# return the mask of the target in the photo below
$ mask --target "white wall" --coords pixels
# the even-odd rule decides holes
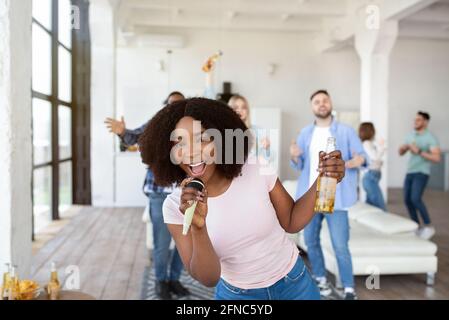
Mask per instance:
[[[402,187],[406,169],[407,157],[400,158],[397,153],[397,149],[404,141],[405,137],[413,128],[413,120],[418,110],[428,111],[431,115],[430,130],[437,136],[443,149],[449,150],[449,41],[432,41],[399,39],[393,50],[391,59],[390,92],[390,126],[389,149],[389,187]]]
[[[129,128],[139,127],[158,111],[167,93],[173,90],[179,90],[190,96],[201,95],[204,90],[205,79],[200,67],[207,57],[219,49],[223,51],[224,55],[218,65],[215,76],[216,90],[221,91],[222,82],[229,81],[233,83],[233,91],[245,95],[253,108],[275,107],[282,110],[282,130],[281,179],[292,179],[298,175],[288,165],[290,142],[304,126],[313,120],[309,105],[309,96],[313,90],[327,88],[332,93],[336,110],[358,110],[360,98],[360,61],[353,48],[349,48],[336,52],[317,54],[312,45],[312,40],[309,36],[286,33],[269,33],[159,28],[152,32],[182,35],[187,42],[184,48],[174,49],[170,56],[164,48],[119,47],[117,51],[117,102],[115,116],[125,115]],[[449,82],[449,43],[399,39],[395,47],[391,59],[390,103],[391,107],[388,142],[389,146],[389,187],[402,186],[406,159],[396,156],[396,150],[403,138],[411,128],[414,114],[419,109],[427,109],[433,116],[432,129],[439,137],[444,148],[448,148],[448,130],[443,119],[449,120],[445,107],[449,93],[446,87]],[[115,204],[126,205],[133,203],[145,204],[145,199],[141,194],[141,185],[144,173],[144,168],[137,154],[122,159],[124,155],[118,155],[122,169],[116,167],[108,155],[109,162],[116,170],[114,185],[119,181],[127,181],[116,189],[119,195],[121,189],[128,190],[133,186],[132,194]],[[266,69],[271,62],[278,66],[275,74],[271,77]],[[111,109],[105,109],[95,121],[102,121]],[[164,62],[165,70],[159,72],[156,66],[160,60]],[[134,176],[135,184],[129,179],[123,179],[123,175]]]
[[[31,34],[31,1],[0,1],[0,145],[1,149],[0,156],[0,275],[4,270],[4,263],[12,263],[19,266],[19,276],[28,278],[31,268],[31,240],[32,226],[31,215],[33,210],[32,205],[32,132],[31,127],[32,117],[31,94]]]
[[[215,76],[216,89],[219,93],[225,80],[233,83],[233,91],[245,95],[253,108],[276,107],[282,110],[283,129],[281,133],[282,141],[282,159],[288,159],[288,148],[291,139],[295,138],[300,129],[313,120],[309,105],[309,96],[315,89],[326,88],[333,94],[336,107],[344,110],[357,109],[359,101],[358,87],[359,79],[359,61],[354,51],[349,49],[341,52],[316,55],[310,37],[284,33],[235,32],[191,30],[171,30],[174,34],[185,36],[186,48],[176,49],[169,56],[165,49],[120,47],[117,52],[117,116],[124,114],[130,127],[139,126],[159,109],[162,101],[170,90],[179,90],[189,95],[199,95],[203,93],[205,80],[201,67],[206,58],[219,49],[223,51],[224,55],[218,65]],[[281,168],[282,178],[293,178],[297,175],[288,167],[288,161],[283,161]],[[278,66],[275,74],[271,77],[266,70],[271,62]],[[167,68],[164,72],[157,71],[156,65],[161,59]],[[168,32],[163,29],[157,29],[155,33]]]
[[[115,182],[114,177],[115,171],[114,148],[114,140],[111,134],[107,132],[104,123],[105,118],[115,114],[115,54],[114,17],[113,12],[108,0],[98,0],[91,3],[90,8],[90,24],[92,48],[91,120],[91,165],[92,201],[94,206],[108,206],[114,204],[115,190]]]

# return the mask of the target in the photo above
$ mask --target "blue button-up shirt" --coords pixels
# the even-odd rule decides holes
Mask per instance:
[[[315,127],[313,123],[302,130],[297,139],[297,144],[303,153],[299,158],[298,163],[291,160],[290,164],[292,168],[301,171],[297,186],[296,199],[300,198],[309,190],[310,168],[310,145]],[[347,161],[353,158],[354,153],[362,156],[366,159],[369,159],[365,152],[361,141],[354,129],[346,125],[339,123],[334,119],[330,128],[331,135],[336,139],[336,148],[341,151],[343,160]],[[345,176],[341,183],[337,185],[335,204],[335,210],[344,210],[354,205],[357,200],[358,196],[357,188],[358,184],[358,169],[346,169]],[[366,166],[366,161],[364,165]]]

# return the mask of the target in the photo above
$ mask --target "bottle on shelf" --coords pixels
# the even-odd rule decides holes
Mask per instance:
[[[316,200],[314,210],[316,212],[328,214],[332,214],[334,211],[335,195],[336,193],[337,179],[330,177],[325,176],[321,174],[318,179],[317,185],[317,189]],[[328,138],[326,152],[328,154],[336,150],[336,139],[333,137]]]
[[[9,293],[11,286],[11,265],[10,263],[6,263],[6,270],[3,275],[3,280],[1,294],[1,300],[8,300],[9,298]]]
[[[20,282],[18,274],[18,267],[14,265],[14,266],[11,267],[10,279],[10,283],[8,300],[20,300]]]
[[[53,261],[51,264],[51,271],[50,280],[47,286],[47,291],[49,299],[50,300],[59,300],[61,288],[60,282],[59,282],[57,270],[55,261],[54,263]]]

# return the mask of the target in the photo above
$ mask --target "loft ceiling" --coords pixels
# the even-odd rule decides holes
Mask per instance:
[[[345,0],[206,0],[122,0],[118,7],[120,27],[126,31],[140,31],[154,27],[208,28],[253,31],[276,31],[316,33],[321,31],[323,20],[329,18],[340,18],[345,16],[346,12]]]
[[[449,40],[449,0],[441,0],[408,17],[400,21],[400,29],[402,37],[420,38],[436,39]]]
[[[328,26],[332,24],[338,28],[339,21],[347,21],[350,13],[354,10],[376,1],[364,0],[110,0],[117,9],[117,21],[119,29],[122,33],[135,35],[151,33],[158,28],[193,28],[267,32],[272,31],[309,34],[315,36],[319,36],[330,30]],[[410,8],[419,8],[414,10],[404,10],[403,14],[396,15],[400,18],[400,37],[406,37],[425,38],[449,40],[449,0],[378,0],[376,2],[397,1],[406,4],[410,2]]]

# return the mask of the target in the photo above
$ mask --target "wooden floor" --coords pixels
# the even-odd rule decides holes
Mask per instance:
[[[69,222],[56,237],[46,243],[33,257],[32,278],[42,284],[48,282],[50,265],[51,261],[58,262],[60,278],[64,278],[65,267],[72,265],[80,267],[81,291],[89,294],[97,299],[128,300],[136,300],[140,298],[141,285],[144,268],[149,264],[149,257],[145,245],[146,230],[142,220],[143,209],[129,208],[85,208]]]
[[[141,221],[142,209],[128,208],[85,208],[69,222],[56,237],[46,243],[33,258],[33,278],[41,283],[48,281],[49,271],[49,262],[56,261],[63,267],[70,265],[79,266],[81,279],[81,290],[99,299],[139,299],[142,277],[145,266],[149,265],[149,256],[145,246],[145,226]],[[363,299],[449,299],[449,193],[430,191],[424,196],[437,231],[434,240],[438,245],[439,269],[434,287],[425,286],[425,275],[382,276],[380,280],[380,290],[368,290],[365,286],[366,277],[356,277],[358,296]],[[406,210],[403,204],[401,190],[390,190],[389,210],[407,217]],[[60,271],[61,277],[64,271]]]

